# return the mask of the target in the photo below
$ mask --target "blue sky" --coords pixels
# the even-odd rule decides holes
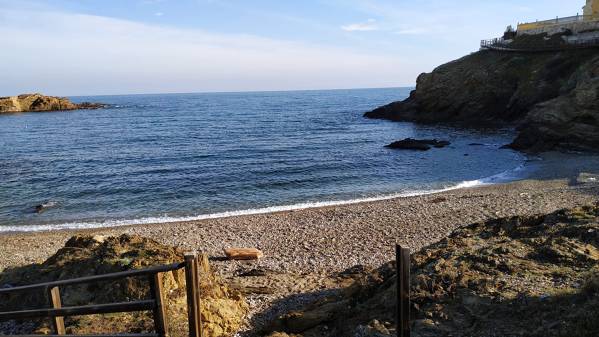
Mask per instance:
[[[480,40],[499,36],[508,24],[577,14],[585,1],[545,0],[541,1],[493,0],[305,0],[299,1],[263,0],[0,0],[0,42],[3,46],[0,88],[0,96],[29,92],[68,95],[225,91],[313,89],[413,86],[418,73],[431,71],[435,66],[477,50]]]

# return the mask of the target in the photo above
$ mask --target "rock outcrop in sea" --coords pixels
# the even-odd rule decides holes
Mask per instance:
[[[456,123],[467,126],[517,126],[518,136],[510,146],[516,149],[535,152],[556,149],[595,150],[599,147],[599,55],[595,49],[532,53],[480,51],[436,68],[433,72],[421,74],[418,78],[416,88],[405,101],[392,103],[365,114],[366,117],[423,123]]]
[[[419,139],[406,138],[406,139],[394,142],[386,146],[387,148],[408,150],[429,151],[432,147],[437,148],[443,148],[451,144],[450,142],[441,140],[433,139],[427,139],[417,140]]]
[[[86,102],[78,104],[72,102],[68,99],[63,97],[46,96],[38,93],[33,94],[25,94],[17,96],[5,97],[0,97],[0,114],[5,113],[30,112],[37,112],[58,111],[84,109],[95,109],[104,108],[106,105],[98,103],[94,103]]]

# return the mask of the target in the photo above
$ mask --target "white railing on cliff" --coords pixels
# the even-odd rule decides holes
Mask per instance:
[[[575,15],[577,16],[561,17],[557,17],[554,19],[538,21],[531,22],[519,23],[518,26],[521,26],[535,24],[545,25],[560,24],[575,23],[573,22],[587,21],[595,19],[599,19],[589,15]]]

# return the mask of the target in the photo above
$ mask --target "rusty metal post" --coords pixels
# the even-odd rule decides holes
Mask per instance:
[[[200,260],[205,256],[199,255],[201,256],[196,256],[195,261],[195,273],[196,277],[195,282],[196,282],[195,286],[196,290],[195,297],[196,295],[197,311],[198,315],[197,318],[199,327],[200,337],[204,337],[203,336],[202,317],[201,312],[202,305],[201,296],[201,270],[202,272]]]
[[[396,272],[397,296],[396,321],[397,337],[410,337],[410,257],[410,250],[407,248],[403,248],[398,244],[396,244]]]

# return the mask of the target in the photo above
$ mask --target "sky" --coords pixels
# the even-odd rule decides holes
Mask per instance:
[[[537,0],[229,0],[0,0],[0,75],[0,96],[32,92],[63,96],[119,94],[367,88],[413,86],[419,73],[429,72],[439,65],[478,50],[480,40],[500,36],[509,24],[573,15],[580,11],[585,1]]]

